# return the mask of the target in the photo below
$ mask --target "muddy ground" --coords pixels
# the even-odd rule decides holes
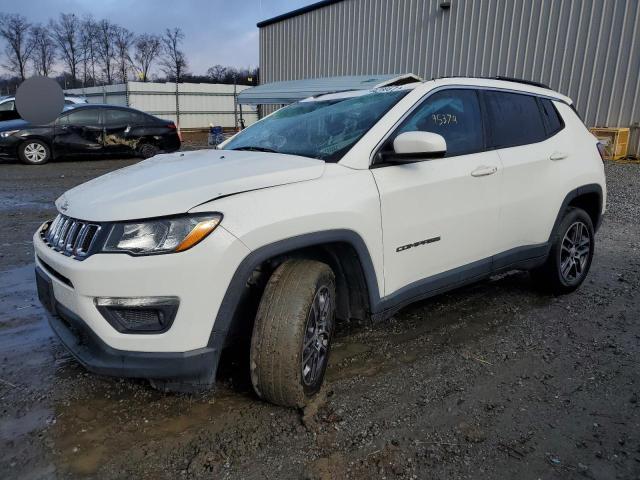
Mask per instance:
[[[568,479],[640,479],[640,165],[607,165],[610,198],[609,212],[597,237],[597,250],[589,278],[577,293],[557,298],[536,292],[526,273],[510,273],[401,310],[392,320],[383,324],[342,326],[337,336],[323,398],[304,412],[276,407],[258,400],[248,385],[245,372],[226,365],[214,393],[196,396],[161,394],[143,382],[100,377],[85,372],[63,349],[51,333],[35,295],[30,240],[39,223],[54,215],[52,200],[72,186],[136,160],[59,162],[37,168],[8,163],[0,164],[0,478],[245,478],[254,479],[315,478]]]

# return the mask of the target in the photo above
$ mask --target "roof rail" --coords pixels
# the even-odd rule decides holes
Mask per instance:
[[[504,76],[458,76],[455,75],[451,76],[447,76],[433,77],[432,80],[435,80],[449,78],[470,78],[485,79],[507,81],[525,84],[542,88],[549,89],[551,88],[547,85],[542,83],[529,80],[512,77]]]
[[[530,80],[523,79],[505,76],[496,76],[491,78],[493,78],[493,79],[520,83],[534,86],[549,89],[551,88],[547,85],[543,83]]]

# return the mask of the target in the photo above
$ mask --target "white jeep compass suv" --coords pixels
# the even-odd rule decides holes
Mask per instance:
[[[555,91],[525,83],[492,79],[450,78],[392,87],[319,95],[278,110],[222,144],[220,149],[163,155],[108,174],[70,190],[55,202],[60,214],[34,234],[38,293],[50,314],[51,326],[71,353],[92,372],[117,376],[148,378],[157,388],[187,392],[213,386],[222,350],[240,338],[250,345],[250,375],[258,396],[280,405],[302,406],[319,390],[324,376],[336,321],[358,318],[386,319],[404,305],[507,270],[528,269],[539,283],[555,293],[571,292],[585,280],[594,253],[594,236],[605,210],[605,175],[597,142],[574,111],[571,100]]]

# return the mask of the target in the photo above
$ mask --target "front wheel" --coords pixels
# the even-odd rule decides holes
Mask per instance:
[[[554,238],[549,256],[544,265],[532,272],[535,279],[541,287],[556,294],[562,294],[571,292],[577,289],[585,279],[590,268],[594,251],[594,230],[591,218],[585,211],[579,208],[570,208],[566,213],[559,226]]]
[[[47,163],[50,159],[51,153],[49,146],[43,141],[33,139],[35,140],[28,140],[24,142],[19,146],[18,151],[19,159],[24,163],[30,165],[39,165]]]
[[[262,398],[276,404],[291,407],[303,407],[321,388],[328,361],[335,318],[335,277],[329,266],[316,260],[287,260],[274,271],[266,287],[259,305],[252,334],[250,357],[251,380],[255,391]]]

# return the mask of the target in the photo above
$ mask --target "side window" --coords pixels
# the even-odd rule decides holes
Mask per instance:
[[[67,122],[63,123],[76,126],[100,126],[99,115],[99,110],[94,108],[87,109],[83,109],[85,108],[72,111],[67,117]]]
[[[542,109],[543,117],[548,137],[555,135],[556,133],[564,128],[564,123],[557,110],[550,99],[540,99],[541,109]]]
[[[134,123],[138,123],[134,118],[131,112],[125,110],[115,109],[108,109],[103,111],[104,118],[104,122],[105,126],[110,127],[126,126]]]
[[[113,127],[131,125],[138,125],[148,123],[144,114],[134,111],[115,109],[108,109],[104,111],[104,122],[106,127]]]
[[[13,100],[12,100],[0,104],[0,111],[13,111],[15,108],[15,104]]]
[[[446,141],[447,147],[446,157],[467,154],[480,151],[484,149],[482,119],[477,92],[469,89],[452,89],[438,92],[430,96],[406,119],[395,133],[393,138],[401,133],[413,131],[423,131],[436,133],[442,135]]]
[[[491,145],[497,148],[503,148],[534,143],[544,140],[546,136],[542,118],[537,102],[536,97],[524,94],[490,91],[484,92],[491,135]]]

